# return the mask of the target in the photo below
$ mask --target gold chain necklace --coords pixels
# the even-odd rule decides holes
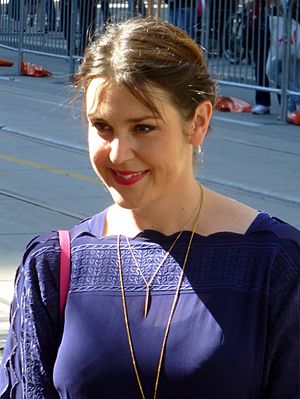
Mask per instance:
[[[151,285],[155,278],[157,274],[165,262],[173,248],[181,236],[185,228],[188,224],[192,218],[196,211],[200,206],[200,201],[202,201],[202,191],[197,206],[192,213],[173,242],[160,263],[159,264],[149,281],[147,281],[135,256],[127,236],[125,236],[129,250],[137,268],[145,284],[146,288],[146,292],[144,310],[144,318],[146,318],[148,313],[150,293],[151,289]],[[200,186],[200,190],[202,190],[202,186]]]
[[[166,343],[172,320],[178,299],[186,265],[196,228],[202,205],[203,201],[203,190],[200,184],[201,200],[195,220],[193,228],[189,241],[183,264],[178,283],[175,293],[170,312],[166,328],[163,339],[162,344],[157,370],[154,391],[154,399],[157,399],[157,394],[160,375],[163,358],[165,350]],[[133,346],[130,330],[128,316],[125,293],[122,270],[121,252],[120,245],[120,235],[118,235],[117,240],[117,248],[119,269],[120,283],[121,290],[123,311],[129,347],[130,351],[135,374],[141,395],[142,399],[146,399],[137,367]]]

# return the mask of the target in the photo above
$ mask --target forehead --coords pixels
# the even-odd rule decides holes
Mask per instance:
[[[102,102],[105,91],[106,86],[106,81],[102,78],[95,78],[93,79],[92,79],[87,89],[86,96],[86,107],[87,113],[95,112],[100,102]]]
[[[137,98],[122,84],[112,82],[108,82],[102,78],[94,78],[89,85],[86,94],[86,108],[87,114],[92,114],[104,111],[134,112],[147,112],[149,115],[149,108]],[[162,90],[152,86],[148,86],[147,88],[155,105],[163,117],[167,115],[172,107],[172,106],[167,94]]]

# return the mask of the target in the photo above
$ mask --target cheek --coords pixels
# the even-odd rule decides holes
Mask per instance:
[[[103,141],[97,134],[93,132],[89,132],[88,140],[89,154],[90,160],[93,166],[96,166],[97,168],[101,167],[101,162],[102,164],[105,159],[105,154],[107,151],[107,147]]]
[[[90,161],[93,167],[99,169],[101,166],[101,153],[98,152],[100,151],[94,152],[96,151],[92,152],[90,150],[89,156],[90,154]]]

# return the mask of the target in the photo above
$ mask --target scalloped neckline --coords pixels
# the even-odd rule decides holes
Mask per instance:
[[[259,211],[259,212],[255,218],[252,222],[248,227],[245,233],[240,233],[232,231],[220,231],[211,233],[207,235],[203,235],[199,233],[195,233],[195,237],[198,237],[204,239],[208,239],[213,237],[226,236],[246,237],[254,231],[256,227],[260,224],[262,220],[266,220],[266,218],[271,218],[271,216],[264,212]],[[159,238],[163,240],[168,240],[174,237],[179,234],[179,231],[173,233],[169,235],[167,235],[159,231],[152,229],[144,229],[139,232],[134,236],[129,238],[133,240],[140,238],[149,238],[155,237]],[[106,216],[107,209],[106,209],[97,215],[102,219],[100,224],[101,226],[100,235],[99,232],[95,235],[100,239],[105,238],[109,238],[111,237],[115,239],[116,235],[111,235],[103,236],[104,225],[104,221]],[[191,230],[184,230],[183,234],[191,233]]]

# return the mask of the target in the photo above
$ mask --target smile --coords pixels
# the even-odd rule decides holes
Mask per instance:
[[[130,185],[135,183],[139,181],[147,174],[147,170],[145,171],[134,172],[130,171],[118,171],[111,169],[112,175],[113,176],[115,181],[119,184],[126,185]]]

